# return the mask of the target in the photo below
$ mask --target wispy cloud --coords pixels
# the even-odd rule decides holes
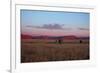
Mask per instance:
[[[79,30],[84,30],[88,31],[90,29],[88,28],[76,28]]]
[[[45,24],[40,28],[52,29],[63,29],[63,25],[57,24]]]
[[[64,30],[70,30],[72,28],[64,28],[64,24],[45,24],[41,26],[35,26],[29,25],[25,27],[35,28],[46,29],[53,29],[57,30],[55,29]]]

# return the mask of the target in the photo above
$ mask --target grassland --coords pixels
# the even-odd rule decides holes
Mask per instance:
[[[38,39],[22,39],[21,42],[21,61],[22,63],[33,62],[37,62],[52,61],[57,61],[72,60],[88,60],[89,58],[89,40],[82,40],[82,43],[79,43],[79,40],[65,40],[60,44],[56,42],[54,41],[56,40],[46,40],[42,39],[44,40],[40,39],[42,40]]]

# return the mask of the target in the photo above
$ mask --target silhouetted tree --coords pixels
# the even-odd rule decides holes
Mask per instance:
[[[78,41],[81,43],[82,43],[82,40]]]
[[[56,39],[56,43],[60,44],[64,41],[62,39]]]
[[[60,44],[62,44],[63,40],[62,42],[62,39],[59,39],[58,42]]]

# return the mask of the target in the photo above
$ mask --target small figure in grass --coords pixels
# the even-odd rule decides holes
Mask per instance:
[[[82,43],[82,40],[78,41],[81,43]]]
[[[61,39],[56,39],[55,43],[56,42],[58,44],[62,44],[63,40]]]
[[[60,44],[62,44],[62,39],[59,39],[58,42]]]

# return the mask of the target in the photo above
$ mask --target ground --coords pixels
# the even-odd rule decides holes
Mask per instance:
[[[50,40],[46,39],[48,40],[42,39],[22,39],[21,42],[21,61],[22,63],[33,62],[39,62],[54,61],[63,61],[67,60],[65,61],[70,60],[88,60],[89,58],[89,41],[87,38],[86,40],[82,39],[82,41],[80,44],[80,40],[65,40],[60,44],[58,43],[54,40]]]

